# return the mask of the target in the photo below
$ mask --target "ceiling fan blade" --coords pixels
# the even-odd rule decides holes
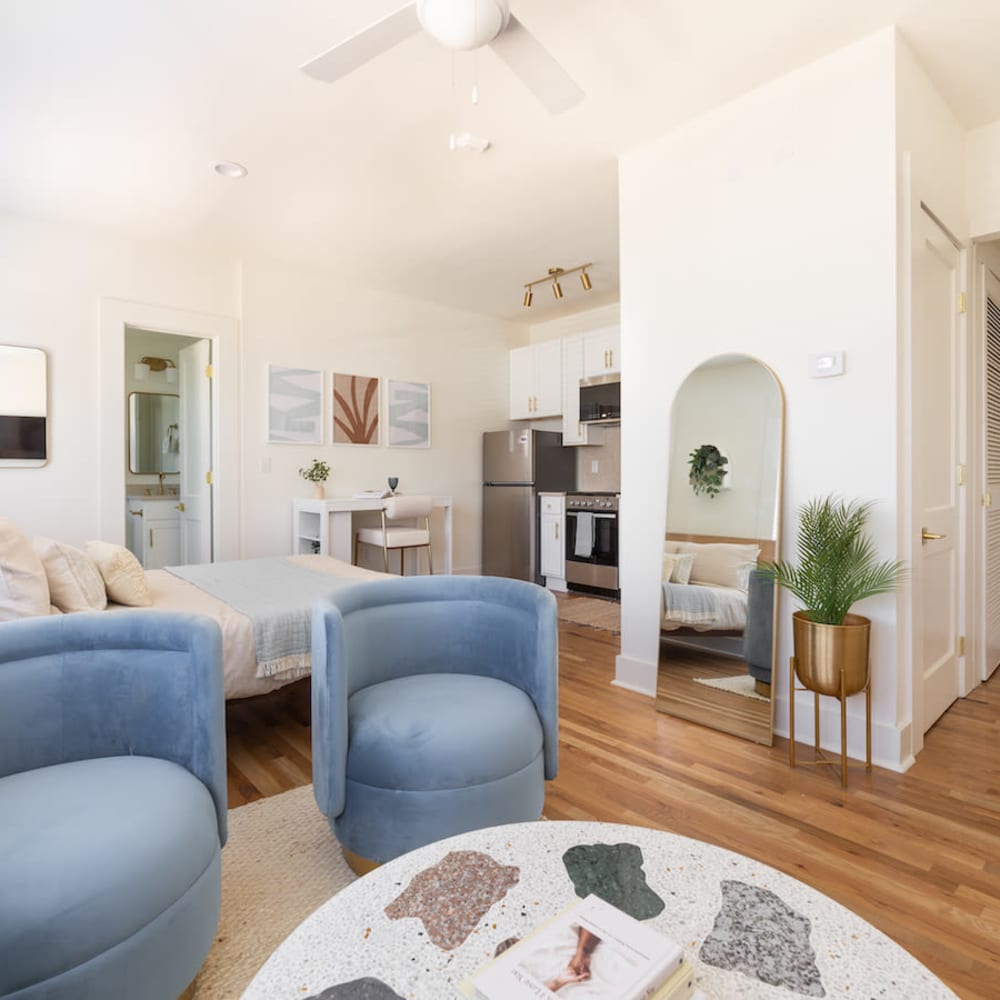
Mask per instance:
[[[579,102],[585,96],[583,91],[569,75],[548,52],[512,14],[506,28],[489,45],[552,114],[559,114]]]
[[[403,41],[420,30],[415,3],[410,3],[299,67],[303,72],[323,82],[332,82],[344,76]]]

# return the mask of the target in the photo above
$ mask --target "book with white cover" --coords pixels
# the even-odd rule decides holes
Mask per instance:
[[[471,978],[475,996],[481,1000],[626,1000],[650,1000],[683,962],[682,948],[652,928],[592,894],[546,922]]]

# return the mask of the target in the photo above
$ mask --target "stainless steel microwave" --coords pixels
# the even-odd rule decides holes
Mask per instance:
[[[580,383],[580,421],[584,423],[619,423],[621,418],[620,401],[620,374],[610,374],[583,379]]]

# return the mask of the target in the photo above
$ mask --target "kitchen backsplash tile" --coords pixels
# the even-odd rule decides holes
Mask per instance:
[[[608,425],[599,429],[603,436],[603,444],[599,446],[580,446],[575,448],[577,455],[577,490],[584,492],[620,492],[620,462],[621,450],[620,426]],[[591,471],[593,462],[598,462],[598,472]]]

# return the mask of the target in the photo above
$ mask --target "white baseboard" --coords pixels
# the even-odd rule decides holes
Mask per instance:
[[[616,658],[616,674],[612,684],[647,696],[655,698],[658,667],[658,663],[649,663],[619,654]]]
[[[892,724],[872,719],[872,764],[896,772],[905,772],[915,760],[910,752],[910,725],[898,727]],[[865,730],[864,697],[855,696],[847,701],[847,754],[852,766],[865,759]],[[820,697],[820,716],[821,748],[828,753],[839,756],[841,750],[840,725],[840,704],[836,698]],[[797,753],[808,753],[814,745],[813,698],[807,693],[800,693],[796,701],[796,741]],[[789,738],[787,694],[776,700],[774,718],[783,720],[780,726],[776,721],[774,734]]]

